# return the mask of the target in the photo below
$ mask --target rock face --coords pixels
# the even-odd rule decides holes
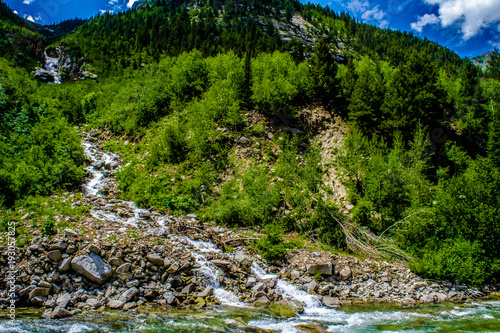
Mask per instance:
[[[102,284],[110,278],[112,274],[112,268],[101,259],[98,255],[92,253],[88,255],[79,256],[75,257],[71,262],[72,269],[92,281],[98,284]]]

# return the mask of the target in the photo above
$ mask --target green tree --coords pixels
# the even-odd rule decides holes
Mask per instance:
[[[311,79],[309,88],[313,101],[321,103],[324,107],[332,107],[337,98],[340,91],[340,82],[336,77],[338,69],[338,65],[333,55],[330,50],[329,44],[327,38],[321,38],[318,44],[316,45],[314,55],[310,63],[310,75]]]

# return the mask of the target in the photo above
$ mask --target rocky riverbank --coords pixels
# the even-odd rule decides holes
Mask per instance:
[[[73,223],[71,227],[49,238],[33,230],[34,237],[30,243],[17,249],[16,284],[17,306],[46,307],[45,317],[64,318],[85,310],[110,308],[131,311],[147,303],[159,307],[181,307],[199,309],[220,304],[232,306],[267,306],[278,315],[293,316],[313,307],[335,308],[347,304],[373,302],[397,302],[404,306],[426,303],[450,301],[459,302],[482,296],[496,288],[487,286],[480,291],[460,284],[428,282],[415,275],[403,264],[367,259],[363,260],[345,255],[292,249],[283,262],[266,263],[247,245],[248,237],[222,227],[200,222],[195,216],[178,217],[162,215],[154,209],[138,209],[134,203],[118,199],[118,190],[112,174],[122,164],[118,156],[103,151],[97,132],[91,132],[85,140],[84,145],[90,164],[87,170],[89,177],[84,187],[84,196],[68,196],[73,206],[89,206],[89,210],[84,218]],[[6,290],[0,293],[0,308],[6,308],[10,302]],[[7,268],[4,254],[0,273],[6,278]],[[57,216],[61,220],[71,220],[71,216]],[[2,290],[5,290],[6,280],[2,280]],[[231,252],[223,252],[227,247],[231,245]]]

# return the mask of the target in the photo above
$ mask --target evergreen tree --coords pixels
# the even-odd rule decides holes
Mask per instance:
[[[315,49],[315,53],[310,65],[310,73],[311,77],[310,90],[313,101],[321,103],[324,107],[331,107],[333,103],[337,98],[339,93],[339,88],[340,82],[336,77],[338,66],[328,44],[327,38],[321,38]]]
[[[487,66],[489,77],[499,80],[500,80],[500,52],[498,48],[495,48],[491,55],[491,57]]]

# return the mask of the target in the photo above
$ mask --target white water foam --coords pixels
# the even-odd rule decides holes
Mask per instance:
[[[44,53],[45,57],[45,62],[44,67],[54,78],[54,84],[60,84],[61,82],[61,75],[58,73],[57,68],[59,64],[59,59],[57,58],[53,58],[48,56],[46,52]]]

